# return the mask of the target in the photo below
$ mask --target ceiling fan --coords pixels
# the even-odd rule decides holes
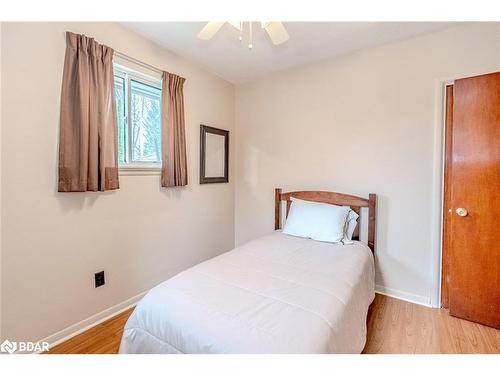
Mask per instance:
[[[224,21],[222,22],[208,22],[198,34],[198,38],[204,40],[210,40],[221,28],[226,23],[228,23],[241,32],[238,40],[243,41],[243,37],[244,27],[247,26],[248,32],[248,48],[253,49],[253,22],[240,22]],[[289,40],[289,35],[285,28],[281,22],[261,22],[261,28],[265,30],[274,45],[278,45],[284,43]]]

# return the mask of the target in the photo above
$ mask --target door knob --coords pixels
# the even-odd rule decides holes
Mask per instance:
[[[464,217],[468,215],[468,211],[464,208],[457,208],[456,211],[455,211],[458,216]]]

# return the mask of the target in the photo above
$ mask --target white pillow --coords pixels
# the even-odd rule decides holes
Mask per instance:
[[[345,229],[345,235],[344,239],[350,241],[352,240],[352,236],[355,229],[357,225],[357,220],[360,216],[348,206],[343,206],[346,207],[350,210],[348,215],[347,217],[347,221]]]
[[[313,202],[298,199],[291,197],[292,203],[286,222],[283,229],[283,233],[295,236],[309,238],[319,241],[328,242],[341,242],[344,237],[347,218],[350,208],[323,203]]]

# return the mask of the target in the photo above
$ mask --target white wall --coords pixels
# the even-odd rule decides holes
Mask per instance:
[[[436,302],[439,273],[440,177],[441,170],[442,84],[447,80],[500,70],[500,23],[462,25],[440,32],[350,55],[337,60],[319,63],[274,74],[253,83],[237,86],[236,94],[237,173],[235,215],[235,237],[238,244],[273,230],[273,210],[274,188],[281,187],[287,190],[310,189],[330,190],[366,196],[371,192],[378,194],[377,247],[377,282],[379,289],[422,303]]]
[[[228,184],[199,185],[199,124],[204,124],[233,130],[234,114],[234,86],[206,72],[118,25],[109,23],[6,23],[2,31],[2,125],[2,216],[2,318],[3,336],[16,340],[34,340],[41,339],[141,293],[178,272],[196,263],[231,249],[234,243],[234,191],[232,181]],[[187,142],[190,184],[187,188],[160,189],[159,176],[120,176],[120,191],[105,193],[56,193],[60,90],[65,48],[65,30],[93,36],[100,42],[155,66],[186,77],[185,100]],[[93,285],[94,272],[106,271],[106,285],[97,289]],[[235,174],[230,170],[230,182]]]

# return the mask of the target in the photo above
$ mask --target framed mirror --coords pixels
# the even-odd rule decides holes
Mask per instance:
[[[228,183],[229,142],[229,131],[208,126],[202,125],[200,127],[200,184],[215,183]]]

